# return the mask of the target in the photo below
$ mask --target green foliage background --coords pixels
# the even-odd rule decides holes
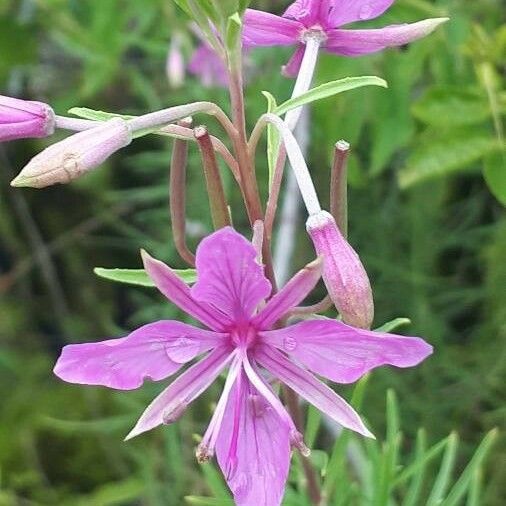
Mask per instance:
[[[389,81],[390,89],[364,88],[312,105],[310,165],[322,195],[326,196],[333,143],[343,137],[353,144],[350,180],[350,238],[370,272],[376,299],[378,324],[405,315],[414,322],[406,331],[426,337],[437,348],[433,357],[414,371],[380,370],[370,378],[360,409],[381,441],[376,444],[355,441],[369,462],[364,480],[371,490],[362,492],[352,471],[342,469],[345,441],[333,448],[333,439],[313,412],[308,414],[310,439],[315,441],[313,459],[323,477],[338,476],[334,504],[437,504],[437,491],[447,504],[464,504],[462,497],[447,493],[487,432],[504,424],[506,364],[506,220],[501,203],[506,201],[506,175],[503,120],[506,109],[506,8],[502,0],[399,0],[382,20],[386,24],[448,14],[452,20],[442,31],[410,47],[352,60],[324,55],[319,64],[317,82],[358,75],[377,75]],[[202,433],[215,395],[205,395],[177,426],[160,429],[131,443],[121,441],[144,407],[163,385],[147,385],[137,392],[125,393],[61,384],[50,371],[62,345],[115,336],[155,318],[179,316],[152,289],[112,284],[93,275],[93,267],[140,267],[138,251],[141,246],[176,267],[184,267],[172,248],[168,219],[167,178],[171,141],[147,136],[112,158],[105,166],[71,185],[40,190],[12,190],[8,183],[21,167],[50,141],[22,141],[0,145],[0,505],[180,505],[188,495],[214,497],[186,499],[193,504],[228,504],[223,485],[212,465],[198,468],[193,459],[194,435]],[[0,93],[47,101],[61,114],[75,105],[133,114],[205,98],[227,106],[225,90],[204,88],[190,75],[179,89],[170,88],[164,68],[170,36],[179,32],[187,58],[195,44],[184,16],[170,0],[0,0]],[[251,122],[267,108],[260,91],[269,90],[280,102],[290,95],[291,83],[278,73],[289,53],[273,49],[253,52],[247,94],[247,109]],[[467,504],[501,505],[506,503],[505,439],[500,434],[485,466],[473,467]],[[193,245],[211,228],[198,157],[195,149],[190,157],[188,211]],[[295,458],[286,505],[308,505],[298,463]],[[451,435],[434,459],[422,466],[416,452],[447,437],[454,430],[460,435]],[[295,269],[312,258],[301,220]],[[254,3],[256,7],[280,12],[288,2],[262,1]],[[259,156],[257,172],[267,186],[267,161]],[[231,202],[240,205],[231,180],[226,180]],[[411,476],[421,476],[422,467],[426,473],[417,490]],[[246,226],[244,215],[233,216],[238,227]],[[418,461],[408,478],[401,475]],[[397,409],[404,435],[397,428]],[[347,397],[353,390],[338,389]]]

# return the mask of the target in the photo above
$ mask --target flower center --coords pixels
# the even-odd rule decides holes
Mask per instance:
[[[247,349],[251,347],[255,344],[257,336],[257,329],[249,324],[245,324],[247,325],[235,327],[230,333],[232,342],[235,346],[243,349]]]
[[[300,37],[301,42],[306,43],[310,39],[315,39],[322,44],[328,39],[327,35],[325,31],[321,25],[314,25],[306,29],[301,32]]]

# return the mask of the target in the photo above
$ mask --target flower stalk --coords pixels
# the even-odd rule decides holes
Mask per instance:
[[[195,266],[195,256],[189,249],[186,243],[186,173],[188,154],[188,141],[181,139],[174,139],[170,168],[169,191],[169,204],[174,244],[176,249],[183,260],[193,267]],[[192,123],[192,118],[187,118],[179,122],[179,126],[190,129]]]
[[[331,172],[330,197],[330,211],[334,218],[344,238],[347,238],[348,230],[348,214],[347,191],[347,164],[350,148],[349,143],[344,140],[340,140],[335,144],[334,155],[334,159]]]
[[[229,210],[215,153],[207,128],[202,125],[194,129],[194,135],[199,147],[201,154],[208,196],[213,224],[215,229],[219,229],[231,225]]]

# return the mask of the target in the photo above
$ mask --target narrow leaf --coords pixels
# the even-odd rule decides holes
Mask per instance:
[[[411,320],[407,318],[400,317],[386,323],[383,325],[375,329],[375,331],[388,333],[393,331],[401,327],[406,326],[411,324]]]
[[[444,497],[450,481],[455,463],[455,460],[457,452],[459,439],[457,433],[452,433],[449,438],[448,443],[441,465],[439,472],[429,497],[427,502],[427,506],[434,506],[439,505]]]
[[[498,429],[494,429],[488,433],[482,441],[471,460],[451,490],[447,498],[439,506],[454,506],[458,505],[460,501],[467,491],[476,472],[480,467],[488,454],[497,437],[498,433]]]
[[[155,285],[144,270],[145,269],[107,269],[98,267],[94,269],[94,273],[98,276],[111,281],[128,284],[149,287],[154,287]],[[173,272],[178,276],[186,283],[191,284],[196,281],[196,272],[194,269],[178,270],[174,269]]]
[[[330,97],[343,92],[366,86],[373,86],[388,87],[386,81],[376,76],[362,76],[360,77],[350,77],[326,83],[316,87],[296,97],[290,99],[278,106],[274,112],[278,115],[282,115],[291,110],[315,101]]]

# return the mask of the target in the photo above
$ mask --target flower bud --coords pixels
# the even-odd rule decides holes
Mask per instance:
[[[374,315],[374,307],[371,286],[366,272],[357,254],[343,236],[339,230],[334,219],[331,214],[325,211],[321,211],[310,216],[306,223],[307,230],[313,242],[317,254],[323,258],[323,279],[331,298],[342,317],[344,322],[355,327],[369,329],[372,323]]]
[[[166,71],[170,86],[173,88],[179,88],[184,84],[185,76],[185,63],[181,47],[181,36],[177,34],[172,37],[167,56],[166,67]]]
[[[11,183],[12,186],[23,187],[21,186],[40,188],[52,185],[56,183],[67,183],[88,172],[99,165],[115,152],[131,142],[131,131],[127,122],[120,118],[114,118],[96,127],[75,134],[47,148],[32,159]]]
[[[41,102],[29,101],[8,97],[0,95],[0,142],[16,139],[29,138],[39,138],[49,136],[54,132],[55,120],[55,114],[50,106]]]

